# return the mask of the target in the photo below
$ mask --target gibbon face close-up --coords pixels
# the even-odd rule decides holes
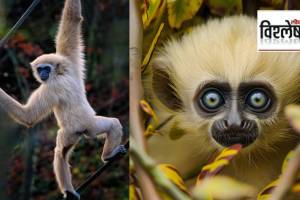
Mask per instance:
[[[300,54],[296,52],[258,52],[256,45],[256,18],[244,16],[234,16],[221,19],[209,20],[206,24],[195,27],[188,33],[184,34],[180,39],[171,38],[155,51],[149,66],[151,73],[144,81],[144,87],[159,121],[164,121],[172,116],[172,119],[147,140],[149,153],[159,164],[167,163],[173,165],[187,180],[196,178],[199,168],[208,162],[214,154],[234,144],[242,144],[242,150],[231,163],[221,174],[230,176],[261,189],[279,176],[284,158],[289,151],[293,149],[300,140],[289,126],[284,115],[284,107],[289,104],[299,102],[300,72]]]

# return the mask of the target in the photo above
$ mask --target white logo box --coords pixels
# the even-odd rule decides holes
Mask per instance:
[[[291,11],[279,10],[257,10],[257,47],[258,51],[300,51],[300,11],[296,10]]]

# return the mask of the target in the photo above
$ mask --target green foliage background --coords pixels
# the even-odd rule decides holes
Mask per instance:
[[[84,18],[83,29],[87,66],[86,86],[89,102],[99,115],[118,117],[125,128],[125,132],[128,132],[128,0],[82,0]],[[57,127],[54,116],[52,116],[34,128],[29,130],[17,124],[1,111],[0,112],[0,199],[25,200],[29,199],[40,200],[49,200],[60,199],[52,168],[53,152]],[[0,48],[0,87],[20,101],[25,103],[28,96],[32,90],[38,87],[38,83],[33,78],[29,64],[32,60],[43,53],[54,52],[54,40],[64,0],[43,0],[21,27],[13,36],[4,48]],[[82,199],[128,199],[128,158],[115,164],[98,178],[82,195]],[[82,140],[77,146],[71,160],[72,170],[75,186],[81,183],[89,174],[97,169],[102,164],[100,159],[102,142]],[[30,4],[32,0],[0,0],[0,39],[9,30]]]

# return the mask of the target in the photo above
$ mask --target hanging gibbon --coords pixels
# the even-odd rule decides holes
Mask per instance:
[[[154,54],[148,68],[151,72],[144,78],[144,87],[147,98],[151,102],[160,122],[172,119],[157,131],[159,132],[148,139],[148,152],[159,163],[168,163],[173,165],[179,170],[186,180],[191,180],[199,174],[201,167],[209,161],[215,153],[219,152],[224,148],[237,143],[242,144],[243,148],[240,154],[235,157],[230,165],[225,168],[221,173],[253,185],[260,189],[280,175],[282,163],[287,153],[295,147],[299,140],[295,133],[290,129],[284,116],[283,109],[287,104],[299,102],[300,94],[300,53],[294,52],[258,52],[256,45],[256,19],[244,16],[232,16],[208,21],[206,24],[194,27],[192,31],[179,38],[173,38],[166,42]]]
[[[75,191],[72,185],[72,178],[68,162],[68,157],[72,149],[82,135],[93,138],[105,133],[106,139],[102,154],[102,159],[107,162],[114,157],[117,153],[125,151],[124,146],[120,145],[122,137],[122,127],[118,119],[99,116],[96,116],[95,112],[87,101],[84,83],[84,60],[81,27],[82,18],[81,13],[81,4],[80,0],[66,0],[56,39],[56,52],[51,54],[45,54],[35,59],[31,64],[32,69],[35,77],[41,84],[30,96],[28,101],[25,105],[21,104],[8,95],[7,93],[0,89],[0,105],[13,119],[29,128],[53,112],[57,120],[59,130],[57,135],[54,159],[54,170],[57,182],[62,193],[68,198],[80,199],[80,195]]]

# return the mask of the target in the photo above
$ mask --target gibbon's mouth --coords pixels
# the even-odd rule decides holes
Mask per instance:
[[[254,127],[253,129],[249,130],[239,128],[232,130],[228,130],[222,131],[222,132],[217,130],[212,132],[212,136],[215,141],[221,145],[225,147],[228,147],[235,144],[240,144],[244,147],[243,148],[250,145],[251,144],[256,140],[257,136],[257,128]]]
[[[221,145],[225,147],[227,147],[231,146],[235,144],[240,144],[244,147],[245,147],[253,143],[256,139],[256,137],[246,136],[220,136],[213,139]]]
[[[42,76],[40,77],[42,81],[46,81],[48,78],[48,76]]]

